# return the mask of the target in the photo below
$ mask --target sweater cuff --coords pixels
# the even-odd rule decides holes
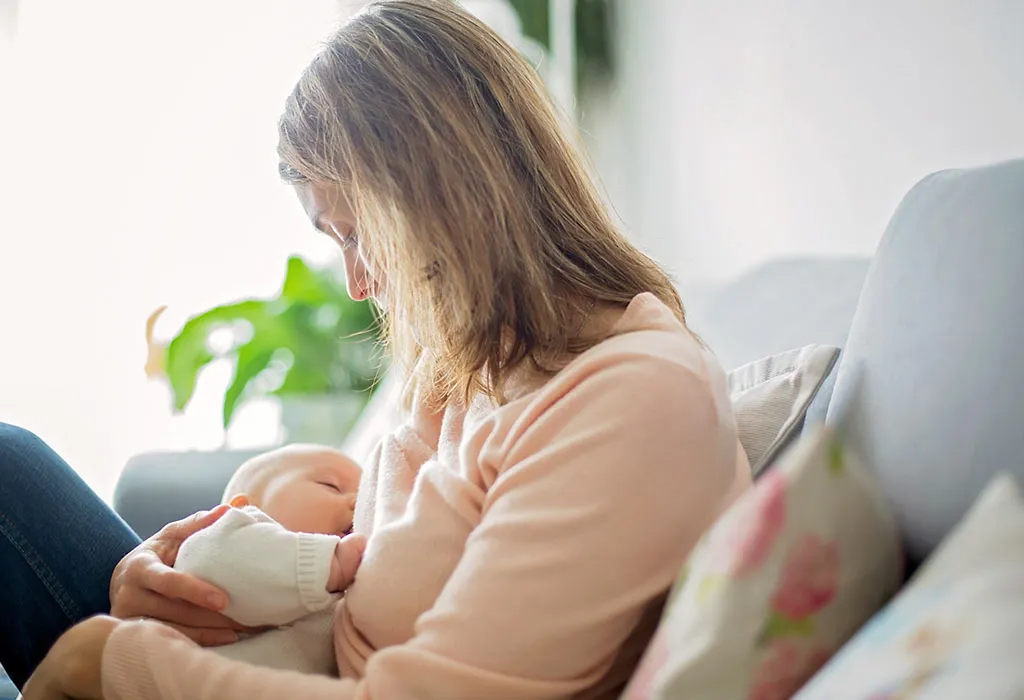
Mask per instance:
[[[109,700],[117,700],[121,698],[156,697],[160,694],[147,662],[151,655],[150,642],[156,638],[191,642],[187,637],[164,625],[153,621],[134,620],[121,622],[109,636],[104,646],[101,663],[101,681],[103,697]]]
[[[310,612],[316,612],[324,609],[333,602],[335,597],[327,589],[335,548],[340,540],[338,536],[310,533],[298,533],[296,573],[300,602]]]

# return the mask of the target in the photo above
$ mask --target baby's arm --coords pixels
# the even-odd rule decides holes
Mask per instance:
[[[181,546],[174,567],[221,587],[229,595],[229,603],[223,612],[238,623],[253,626],[284,625],[329,606],[336,598],[332,592],[342,590],[350,583],[361,558],[362,538],[341,538],[331,535],[290,532],[256,508],[250,506],[240,509],[234,508],[211,526],[188,538]]]

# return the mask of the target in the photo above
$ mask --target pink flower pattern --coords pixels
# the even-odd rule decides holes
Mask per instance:
[[[784,553],[781,571],[770,600],[765,632],[757,649],[746,700],[783,700],[792,696],[827,662],[835,650],[818,639],[814,617],[837,597],[840,577],[838,543],[813,533],[793,534],[796,543]],[[740,578],[754,573],[766,564],[787,524],[788,515],[787,499],[788,479],[782,470],[770,470],[759,479],[753,491],[740,501],[719,527],[711,531],[705,561],[711,570],[685,582],[688,588],[708,579]],[[655,679],[672,656],[663,629],[658,630],[624,695],[622,700],[650,700],[656,691]]]
[[[786,700],[798,691],[806,682],[831,656],[824,648],[816,648],[804,653],[795,642],[788,640],[774,640],[768,648],[767,653],[755,670],[754,680],[748,695],[748,700]]]
[[[786,503],[785,499],[786,481],[782,471],[772,469],[760,479],[754,491],[740,513],[734,513],[730,527],[723,537],[724,545],[731,553],[727,570],[732,576],[740,577],[755,571],[766,559],[775,541],[785,525],[786,517]]]
[[[791,619],[803,618],[813,614],[825,607],[835,596],[838,588],[839,573],[838,552],[835,542],[827,542],[813,534],[805,534],[790,552],[785,562],[781,578],[771,601],[773,609]]]
[[[776,640],[771,643],[767,655],[758,666],[755,672],[755,679],[748,695],[748,700],[787,700],[799,687],[799,676],[801,661],[799,650],[793,642],[785,640]]]

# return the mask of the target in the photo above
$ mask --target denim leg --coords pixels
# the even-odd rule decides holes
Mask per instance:
[[[60,634],[77,621],[96,614],[109,612],[109,581],[115,566],[140,540],[128,525],[118,517],[51,448],[30,432],[0,422],[0,664],[20,688]]]

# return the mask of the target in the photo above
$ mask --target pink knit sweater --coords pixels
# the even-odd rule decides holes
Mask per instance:
[[[363,565],[335,616],[335,645],[342,680],[259,668],[206,651],[156,621],[124,623],[109,638],[103,657],[103,688],[107,699],[307,699],[442,700],[613,698],[627,679],[651,633],[664,593],[703,530],[750,482],[749,465],[739,444],[721,369],[657,298],[647,294],[636,297],[614,327],[613,336],[584,354],[540,387],[524,387],[498,410],[482,401],[435,416],[419,415],[383,441],[363,474],[355,527],[370,537]]]

